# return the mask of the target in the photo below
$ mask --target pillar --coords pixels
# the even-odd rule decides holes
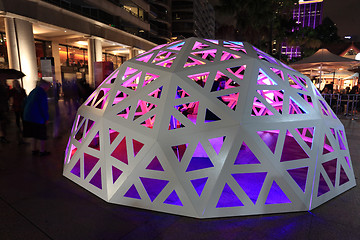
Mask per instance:
[[[89,81],[89,85],[94,88],[95,86],[95,81],[94,64],[95,62],[99,62],[102,61],[102,48],[101,41],[98,39],[91,38],[89,39],[88,40],[88,61]]]
[[[21,80],[23,87],[28,94],[32,89],[34,89],[38,80],[38,76],[36,56],[34,37],[33,32],[32,23],[20,19],[12,18],[5,18],[5,27],[6,35],[7,47],[9,62],[9,68],[11,68],[22,71],[26,76]]]
[[[128,47],[129,53],[129,59],[130,59],[134,58],[137,54],[136,53],[136,49],[133,47]]]
[[[61,65],[60,60],[59,47],[59,43],[55,41],[52,41],[51,45],[52,47],[52,55],[54,59],[54,64],[55,76],[55,80],[61,83]]]

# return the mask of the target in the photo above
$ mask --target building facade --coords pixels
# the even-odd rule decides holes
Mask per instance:
[[[71,81],[81,78],[85,79],[94,88],[97,84],[96,73],[97,69],[109,68],[112,70],[118,67],[124,61],[133,57],[139,53],[150,49],[159,44],[170,39],[169,31],[170,27],[169,20],[171,16],[170,12],[166,12],[162,15],[167,21],[168,31],[153,32],[152,25],[160,17],[152,10],[155,3],[166,1],[125,0],[105,0],[101,1],[93,0],[14,0],[10,1],[0,0],[0,67],[17,69],[23,71],[26,75],[22,80],[24,87],[28,93],[34,87],[39,77],[44,77],[43,60],[52,59],[53,74],[52,79],[58,82]],[[168,4],[165,9],[169,8]]]
[[[191,37],[208,38],[212,39],[215,38],[215,12],[213,6],[206,0],[172,0],[172,32],[173,38],[186,38]]]
[[[322,23],[323,9],[323,0],[299,0],[298,4],[294,7],[293,12],[293,18],[296,22],[300,28],[310,27],[314,29]],[[289,46],[285,43],[282,44],[281,53],[282,55],[286,55],[289,59],[301,57],[301,48],[298,46]]]
[[[149,1],[150,5],[150,12],[149,16],[150,28],[150,40],[159,44],[161,44],[168,43],[170,40],[172,35],[171,32],[171,0],[151,0]]]

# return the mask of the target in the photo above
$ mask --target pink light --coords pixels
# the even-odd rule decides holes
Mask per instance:
[[[196,42],[193,47],[192,50],[203,49],[209,47],[209,45],[204,44],[200,42]]]
[[[245,73],[246,65],[243,65],[241,66],[229,68],[226,69],[233,74],[241,80],[243,80],[244,75]]]
[[[204,62],[191,57],[188,57],[188,59],[184,66],[184,68],[189,67],[197,66],[199,65],[203,65],[206,63]]]
[[[260,69],[258,76],[257,84],[258,83],[260,85],[277,85],[276,82],[275,82],[270,78],[261,70]]]
[[[170,52],[164,51],[160,51],[157,55],[152,62],[152,63],[156,63],[156,62],[164,60],[172,57],[174,60],[175,58],[177,54],[177,53]]]
[[[131,108],[130,106],[124,109],[116,115],[119,116],[125,119],[129,119],[128,118],[130,112],[130,108]]]
[[[240,58],[240,56],[230,53],[223,51],[223,53],[221,57],[221,61],[229,60],[232,59],[236,59]]]
[[[182,47],[184,44],[184,42],[176,41],[177,42],[173,42],[171,46],[167,48],[173,50],[180,51]]]
[[[170,59],[167,59],[167,60],[156,64],[156,65],[164,67],[169,68],[171,67],[175,59],[175,57],[174,57]]]
[[[138,117],[142,116],[153,109],[157,107],[157,105],[141,100],[139,100],[137,106],[137,110],[136,110],[134,119],[136,119]]]
[[[77,149],[74,145],[71,145],[70,154],[68,159],[67,160],[67,164],[69,164],[71,159],[75,153],[76,153]]]
[[[191,53],[192,55],[200,57],[203,59],[209,60],[209,61],[213,62],[213,60],[215,57],[216,51],[218,50],[214,49],[210,49],[212,50],[208,50],[196,52]]]
[[[218,98],[218,99],[228,106],[231,109],[235,111],[236,109],[237,104],[239,95],[239,93],[236,93],[232,94],[226,95],[219,97]]]
[[[128,76],[138,71],[138,70],[133,68],[127,67],[127,68],[123,76],[122,80],[126,79]]]
[[[118,90],[115,98],[112,104],[113,105],[114,105],[122,101],[128,97],[128,96],[127,94],[122,92]]]
[[[254,97],[254,99],[252,109],[252,116],[261,116],[270,115],[274,115],[258,98]]]
[[[136,91],[136,90],[138,86],[139,82],[142,72],[140,72],[126,80],[125,82],[121,84],[123,86]]]
[[[206,82],[209,75],[209,72],[206,72],[197,74],[191,75],[188,76],[188,77],[201,86],[204,87]]]
[[[218,45],[219,43],[219,41],[218,40],[204,39],[205,40],[214,44]]]
[[[145,80],[143,86],[143,87],[147,85],[157,79],[159,76],[154,74],[148,73],[146,73]]]
[[[138,61],[147,63],[151,58],[153,55],[153,53],[145,56],[143,56],[142,57],[135,59]]]

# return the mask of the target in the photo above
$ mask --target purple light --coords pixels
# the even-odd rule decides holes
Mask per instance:
[[[164,170],[161,164],[156,156],[154,158],[146,168],[146,169],[158,171],[164,171]]]
[[[344,172],[344,168],[341,166],[340,174],[340,178],[339,185],[342,185],[350,181],[349,180],[349,179],[345,171]]]
[[[307,178],[308,172],[308,167],[301,167],[303,168],[289,169],[287,171],[289,174],[294,180],[304,193],[305,191]]]
[[[197,147],[194,153],[186,170],[186,172],[188,172],[202,169],[214,167],[214,166],[204,149],[201,144],[202,143],[198,143]]]
[[[243,204],[226,182],[225,185],[221,195],[217,204],[216,208],[221,208],[234,207],[238,207],[243,206]]]
[[[112,174],[113,178],[113,182],[114,184],[119,177],[120,177],[123,172],[124,171],[122,171],[119,169],[113,166],[112,167]]]
[[[260,164],[260,162],[257,158],[253,153],[249,147],[243,141],[243,143],[241,146],[237,156],[235,160],[234,165],[249,164]]]
[[[93,169],[98,162],[99,160],[99,158],[93,156],[86,153],[84,153],[84,177],[85,179],[88,175]]]
[[[272,186],[270,189],[267,199],[265,203],[266,205],[271,204],[278,204],[291,203],[291,202],[279,186],[274,180]]]
[[[71,171],[71,173],[78,177],[82,176],[81,175],[80,170],[80,159],[79,159],[74,166]]]
[[[330,189],[326,182],[321,173],[320,172],[320,176],[318,188],[318,192],[317,197],[318,197],[330,191]]]
[[[137,199],[141,199],[141,198],[135,186],[136,185],[132,185],[129,189],[125,194],[124,197],[132,198]]]
[[[338,139],[339,145],[341,150],[346,150],[346,148],[341,137],[340,136],[339,132],[337,132]]]
[[[169,182],[170,181],[159,179],[154,179],[150,178],[140,177],[140,179],[151,201],[153,202],[156,198]]]
[[[203,178],[190,180],[193,186],[199,197],[200,197],[204,189],[206,183],[208,179],[208,177]]]
[[[279,134],[279,130],[273,130],[271,131],[258,131],[257,133],[264,142],[269,148],[272,152],[273,154],[275,151],[276,145]]]
[[[256,172],[254,173],[244,173],[232,174],[232,176],[254,204],[256,204],[258,197],[264,183],[265,177],[266,179],[267,172]]]
[[[307,158],[309,158],[308,154],[304,151],[304,150],[299,144],[289,131],[287,130],[283,149],[280,162],[283,162],[297,160]]]
[[[324,169],[327,174],[333,185],[334,187],[335,185],[336,173],[337,159],[333,159],[333,160],[328,161],[324,163],[322,163],[322,165]]]
[[[89,183],[95,186],[100,189],[102,189],[101,171],[101,167],[96,173],[92,179],[91,179]]]
[[[179,206],[183,206],[183,205],[178,196],[175,190],[172,191],[172,192],[164,202],[166,204],[176,205]]]

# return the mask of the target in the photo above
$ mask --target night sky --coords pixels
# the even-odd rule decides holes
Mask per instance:
[[[338,27],[338,35],[342,37],[349,35],[351,35],[354,41],[360,41],[360,0],[324,0],[324,17],[328,16]],[[210,0],[208,1],[215,6],[218,2],[218,0]]]
[[[324,17],[327,16],[337,25],[338,31],[338,35],[342,37],[348,35],[354,36],[353,40],[360,41],[360,0],[324,0]]]

